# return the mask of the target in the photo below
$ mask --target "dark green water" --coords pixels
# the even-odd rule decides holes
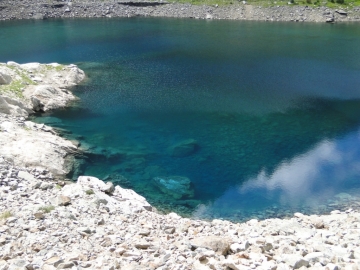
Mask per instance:
[[[360,28],[358,24],[310,24],[131,18],[133,19],[32,21],[0,23],[0,61],[76,63],[87,73],[89,79],[74,90],[81,100],[71,108],[35,119],[68,131],[67,137],[78,140],[85,146],[98,146],[82,163],[82,173],[112,180],[143,195],[156,206],[203,218],[212,217],[238,220],[283,215],[298,211],[313,213],[325,212],[347,200],[357,198],[360,184]],[[175,176],[189,177],[195,196],[178,199],[160,190],[153,182],[154,177]],[[171,147],[190,138],[198,143],[191,153],[182,157],[171,156]]]

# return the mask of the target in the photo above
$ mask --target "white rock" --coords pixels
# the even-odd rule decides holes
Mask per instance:
[[[234,243],[230,245],[230,248],[233,253],[236,253],[244,251],[248,249],[250,245],[248,241],[244,241],[246,242],[238,243]]]
[[[288,265],[294,269],[298,269],[302,267],[303,266],[308,267],[309,263],[309,262],[300,255],[294,254],[283,254],[282,257],[283,261],[288,264]]]
[[[32,182],[37,182],[38,180],[31,174],[25,171],[19,171],[18,173],[18,177],[27,181]]]

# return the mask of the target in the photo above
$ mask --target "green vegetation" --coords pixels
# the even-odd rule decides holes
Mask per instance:
[[[54,66],[52,65],[48,65],[48,64],[44,66],[45,68],[45,70],[50,71],[48,70],[62,71],[64,69],[64,65],[59,64],[59,65]]]
[[[23,96],[22,91],[25,86],[25,84],[20,80],[14,80],[16,81],[12,81],[9,85],[1,85],[0,88],[0,92],[11,94],[16,96],[17,97],[22,98]]]
[[[31,131],[31,128],[27,126],[24,126],[24,129],[27,131]]]
[[[13,80],[10,84],[6,85],[0,85],[0,93],[3,93],[20,98],[23,98],[23,94],[22,92],[24,88],[28,85],[36,85],[36,83],[30,79],[30,77],[23,71],[14,66],[12,66],[6,65],[6,67],[13,70],[20,78]]]
[[[0,220],[5,220],[14,215],[9,211],[4,211],[4,212],[0,214]]]
[[[55,187],[57,189],[61,190],[63,188],[61,186],[57,184]]]
[[[88,189],[90,190],[86,190],[85,192],[87,195],[91,195],[95,193],[94,192],[92,189]]]
[[[44,212],[45,213],[49,213],[56,208],[54,207],[56,206],[50,205],[46,206],[44,206],[39,208],[39,210]]]

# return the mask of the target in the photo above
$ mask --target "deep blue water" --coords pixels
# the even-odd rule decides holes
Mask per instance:
[[[69,108],[35,119],[67,131],[66,136],[81,142],[83,146],[98,146],[96,151],[105,155],[90,155],[82,164],[80,173],[105,178],[137,191],[157,207],[203,218],[212,217],[238,220],[290,214],[296,211],[312,213],[326,212],[350,199],[358,198],[360,183],[360,28],[358,24],[310,24],[188,20],[178,19],[132,18],[128,19],[67,20],[0,22],[0,61],[76,63],[87,73],[89,79],[74,90],[81,100]],[[162,192],[151,180],[155,177],[175,176],[189,177],[195,197],[178,199]],[[173,157],[168,148],[188,139],[196,140],[198,146],[186,157]]]

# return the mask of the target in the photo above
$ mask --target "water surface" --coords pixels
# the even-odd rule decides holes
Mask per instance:
[[[287,215],[297,211],[312,213],[325,212],[356,199],[360,185],[360,29],[358,24],[310,24],[188,20],[186,19],[133,18],[129,19],[65,20],[0,22],[0,61],[76,63],[87,73],[89,79],[74,90],[81,100],[70,108],[41,117],[36,120],[63,129],[65,136],[79,141],[93,152],[86,160],[79,160],[80,168],[71,178],[79,173],[93,175],[136,190],[157,207],[201,218],[223,218],[237,220]],[[195,197],[177,199],[155,186],[153,177],[188,176]],[[172,156],[171,147],[187,140],[194,140],[198,143],[192,152],[182,157]]]

